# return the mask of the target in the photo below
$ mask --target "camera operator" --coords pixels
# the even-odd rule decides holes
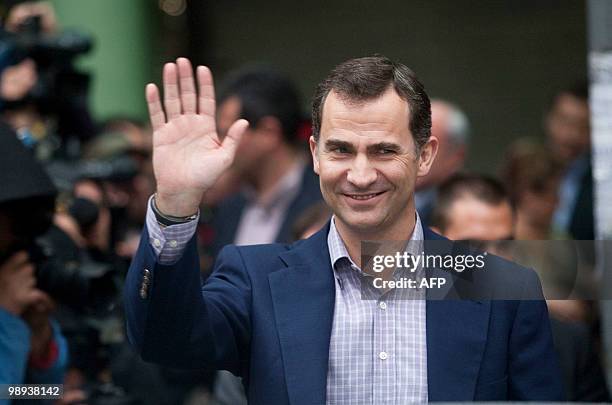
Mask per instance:
[[[80,143],[95,134],[95,126],[88,109],[87,96],[90,79],[89,75],[75,69],[73,62],[76,57],[89,51],[92,46],[92,39],[83,33],[67,30],[61,31],[57,29],[57,24],[52,5],[48,2],[12,0],[5,8],[6,15],[0,28],[0,111],[3,119],[17,131],[22,142],[30,147],[36,146],[37,156],[46,160],[58,156],[78,158]]]
[[[32,247],[36,238],[49,226],[53,212],[55,189],[45,172],[18,140],[15,133],[4,124],[0,124],[0,148],[3,152],[3,157],[0,161],[0,234],[0,383],[11,384],[28,382],[37,383],[62,383],[67,357],[67,345],[56,323],[50,315],[55,306],[52,298],[40,289],[36,277],[36,265]]]
[[[35,85],[38,78],[35,62],[31,58],[27,58],[15,64],[7,66],[12,62],[9,57],[9,53],[0,52],[5,57],[0,60],[0,109],[3,101],[13,102],[23,99]],[[20,27],[30,18],[34,16],[40,16],[43,33],[51,33],[55,32],[57,25],[54,10],[49,2],[27,2],[15,5],[10,11],[3,25],[3,29],[7,32],[15,33],[19,31]],[[5,42],[2,46],[9,46]]]
[[[10,103],[19,101],[24,99],[33,88],[38,80],[37,68],[36,63],[32,59],[28,57],[20,61],[14,61],[10,42],[4,37],[0,44],[0,111],[6,102]],[[42,31],[49,34],[55,32],[57,25],[54,10],[50,3],[46,2],[24,2],[11,8],[3,24],[2,29],[7,33],[17,33],[23,25],[30,18],[37,16],[40,18]]]
[[[35,287],[35,278],[33,274],[33,265],[29,263],[27,253],[19,252],[13,255],[0,266],[0,362],[3,366],[0,370],[0,383],[22,383],[24,379],[29,355],[29,363],[28,372],[32,379],[46,383],[61,383],[66,359],[66,349],[65,342],[57,327],[51,320],[49,316],[54,307],[53,302],[49,296]]]

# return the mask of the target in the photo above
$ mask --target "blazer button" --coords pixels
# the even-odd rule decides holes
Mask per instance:
[[[143,279],[141,285],[140,291],[139,291],[141,299],[146,299],[148,295],[148,290],[150,282],[150,270],[146,269],[144,269],[143,274]]]
[[[140,291],[140,295],[141,299],[146,299],[148,295],[147,287],[143,284],[141,287]]]

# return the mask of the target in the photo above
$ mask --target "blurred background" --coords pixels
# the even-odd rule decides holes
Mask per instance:
[[[565,0],[512,0],[500,2],[480,1],[466,3],[449,0],[430,2],[385,0],[377,1],[331,1],[316,0],[307,2],[239,1],[135,0],[128,2],[117,0],[91,0],[84,2],[53,0],[62,26],[78,28],[92,34],[97,45],[89,55],[82,57],[79,64],[93,73],[91,104],[96,117],[102,118],[118,113],[131,113],[145,119],[146,107],[141,96],[144,83],[159,82],[162,63],[180,56],[190,57],[193,63],[210,65],[217,81],[224,79],[227,72],[248,62],[267,62],[287,73],[296,81],[303,96],[304,111],[309,111],[309,101],[315,86],[333,66],[349,58],[379,53],[400,61],[412,68],[424,84],[430,96],[452,100],[462,107],[471,119],[473,142],[467,165],[475,170],[493,172],[501,149],[517,137],[542,135],[542,116],[545,106],[557,89],[587,76],[587,30],[585,1]]]
[[[57,404],[244,404],[245,399],[240,380],[228,374],[173,369],[143,362],[127,342],[121,292],[127,270],[140,241],[150,196],[156,191],[151,161],[152,137],[144,95],[146,83],[161,84],[162,65],[183,56],[212,69],[217,87],[218,127],[221,133],[239,116],[252,123],[239,148],[236,163],[203,198],[197,230],[202,276],[207,277],[222,245],[285,242],[307,237],[325,225],[332,213],[323,202],[305,144],[311,132],[310,101],[316,86],[334,66],[352,57],[381,54],[412,67],[432,99],[432,134],[440,139],[441,148],[431,173],[417,183],[416,204],[422,221],[450,239],[486,242],[480,246],[536,269],[543,283],[569,401],[604,402],[611,400],[606,379],[612,369],[612,312],[609,308],[612,296],[611,248],[593,244],[594,238],[612,235],[612,211],[606,201],[612,189],[612,122],[612,2],[607,0],[405,1],[313,0],[307,2],[159,0],[0,0],[0,275],[0,383],[64,383],[65,395]],[[523,240],[512,254],[499,240]],[[474,216],[496,228],[478,227]]]

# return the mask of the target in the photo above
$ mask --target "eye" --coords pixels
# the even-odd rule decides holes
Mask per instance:
[[[330,149],[330,151],[335,153],[344,154],[349,153],[349,149],[343,146],[335,146]]]
[[[378,154],[383,155],[390,155],[395,153],[395,150],[388,148],[382,148],[378,150]]]

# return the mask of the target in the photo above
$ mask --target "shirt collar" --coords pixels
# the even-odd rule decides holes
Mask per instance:
[[[336,269],[336,263],[342,259],[349,259],[352,268],[360,269],[359,268],[350,257],[347,249],[335,225],[335,216],[332,217],[327,239],[332,268]],[[415,211],[416,218],[414,230],[409,240],[412,243],[407,243],[406,252],[413,255],[417,255],[421,253],[424,234],[422,224],[418,212]]]

